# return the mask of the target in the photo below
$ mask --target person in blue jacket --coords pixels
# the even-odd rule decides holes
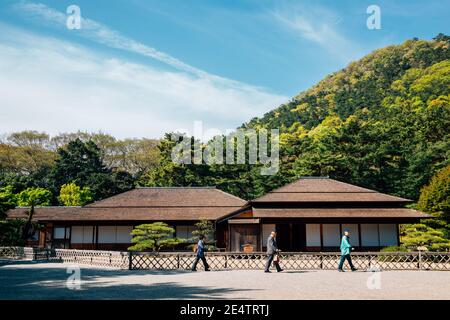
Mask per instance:
[[[350,253],[353,248],[350,243],[350,232],[347,230],[345,230],[341,242],[340,251],[341,249],[341,258],[339,263],[338,270],[340,272],[344,272],[343,267],[344,261],[347,260],[349,264],[352,271],[356,271],[357,270],[354,266],[351,259]]]
[[[205,240],[203,235],[199,235],[199,240],[197,244],[196,253],[196,258],[194,262],[192,267],[192,271],[196,271],[197,264],[201,258],[205,269],[205,271],[210,271],[209,268],[209,266],[206,260],[205,255]]]

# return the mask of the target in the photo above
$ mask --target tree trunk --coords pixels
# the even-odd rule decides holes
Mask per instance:
[[[22,234],[22,240],[25,242],[28,238],[29,234],[32,224],[32,220],[34,213],[34,206],[33,204],[30,208],[28,215],[28,218],[26,223],[24,226]]]

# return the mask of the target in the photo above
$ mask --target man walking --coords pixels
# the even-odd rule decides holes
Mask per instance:
[[[345,260],[347,260],[349,264],[352,271],[356,271],[357,270],[352,263],[350,253],[353,249],[350,243],[350,232],[346,230],[344,232],[344,236],[342,237],[340,249],[341,251],[341,258],[339,263],[338,270],[340,272],[344,272],[343,267]]]
[[[267,240],[267,252],[268,258],[266,263],[265,270],[266,273],[270,273],[269,269],[272,262],[273,262],[277,270],[277,272],[279,272],[283,271],[279,265],[278,261],[274,261],[274,257],[276,253],[280,251],[277,246],[276,239],[276,232],[272,231],[270,235]]]
[[[197,264],[201,258],[205,269],[205,271],[210,271],[209,268],[209,266],[206,260],[205,255],[205,238],[203,235],[199,235],[199,240],[197,244],[196,253],[196,258],[194,262],[192,267],[192,271],[196,271]]]

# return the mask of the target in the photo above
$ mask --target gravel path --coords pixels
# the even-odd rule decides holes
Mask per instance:
[[[261,271],[246,270],[205,272],[201,271],[195,273],[187,271],[138,271],[94,269],[81,266],[81,282],[79,291],[66,288],[66,280],[71,275],[67,271],[68,264],[58,264],[22,262],[15,264],[7,264],[0,266],[0,299],[275,299],[423,299],[450,299],[450,272],[440,271],[386,271],[375,273],[361,271],[340,273],[333,271],[287,271],[280,273],[265,274]]]

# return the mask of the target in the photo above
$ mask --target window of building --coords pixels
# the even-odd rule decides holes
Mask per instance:
[[[306,224],[306,245],[309,247],[320,247],[321,245],[320,225],[321,224]]]
[[[379,241],[378,224],[361,224],[361,245],[367,247],[377,247],[380,245]]]
[[[37,241],[39,240],[40,231],[39,230],[35,230],[31,236],[30,240]]]
[[[52,247],[57,248],[69,248],[70,245],[69,242],[70,237],[71,233],[71,228],[69,227],[59,227],[57,226],[53,228],[53,238],[54,240],[52,244]]]
[[[336,247],[340,246],[340,237],[341,239],[340,232],[340,225],[338,224],[324,224],[322,225],[323,235],[323,246],[326,247]]]
[[[99,226],[98,229],[98,243],[108,244],[115,243],[116,243],[116,226]]]
[[[70,227],[55,227],[54,230],[53,235],[54,239],[69,239],[70,237]]]
[[[192,226],[180,225],[175,227],[176,231],[176,237],[179,238],[188,240],[191,242],[193,242],[197,239],[194,239],[194,235],[191,233],[196,230],[196,226]]]
[[[133,228],[132,226],[117,226],[117,231],[116,242],[119,243],[125,243],[123,244],[131,243],[131,241],[132,237],[130,233],[132,232]]]
[[[91,244],[95,242],[94,239],[94,230],[95,230],[93,226],[73,226],[72,228],[72,232],[71,243],[80,244]]]
[[[257,251],[258,242],[259,226],[254,224],[244,224],[240,225],[231,225],[230,229],[231,251],[235,252],[239,252],[244,251],[244,248],[247,247],[254,251]]]
[[[130,234],[133,228],[132,226],[98,226],[98,243],[101,244],[127,243],[131,243],[131,238],[132,238]]]
[[[276,231],[276,225],[274,224],[263,224],[262,227],[261,247],[267,247],[267,241],[272,231]]]
[[[397,225],[395,224],[379,224],[379,236],[380,246],[394,246],[398,245],[397,230]]]
[[[342,236],[344,231],[347,230],[350,232],[350,242],[352,246],[360,246],[360,241],[359,237],[358,224],[342,224],[342,233],[341,238]]]

